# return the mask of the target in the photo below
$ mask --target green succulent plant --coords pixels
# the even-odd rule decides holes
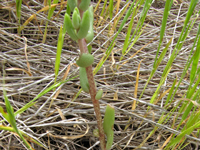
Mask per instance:
[[[114,108],[112,108],[109,104],[106,108],[105,116],[104,118],[104,122],[102,125],[102,121],[99,104],[98,100],[101,99],[101,98],[103,94],[103,90],[101,88],[97,93],[96,90],[96,85],[93,76],[92,65],[94,61],[94,57],[91,53],[91,46],[89,46],[89,48],[85,45],[93,40],[94,35],[93,28],[93,23],[94,19],[93,10],[92,6],[89,6],[91,1],[92,0],[83,0],[79,3],[81,4],[74,5],[71,0],[69,2],[69,4],[70,10],[73,11],[72,18],[71,20],[69,13],[65,14],[63,31],[64,35],[67,32],[71,38],[79,43],[80,53],[79,57],[76,62],[76,63],[80,68],[79,67],[80,84],[83,91],[90,94],[93,102],[94,108],[98,122],[98,125],[99,129],[98,129],[100,141],[101,149],[104,150],[108,150],[111,148],[113,141],[114,131],[113,133],[114,115]],[[105,143],[105,134],[107,137],[107,143]],[[79,13],[82,12],[82,15]],[[87,75],[90,74],[90,76]]]

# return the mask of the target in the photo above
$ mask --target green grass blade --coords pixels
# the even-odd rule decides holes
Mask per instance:
[[[50,18],[51,18],[56,7],[51,8],[51,0],[48,0],[49,8],[50,8],[48,12],[48,16],[47,19],[50,20]],[[48,21],[46,21],[45,29],[43,37],[43,39],[42,43],[45,43],[46,39],[48,25]],[[57,4],[59,0],[53,0],[53,4]]]
[[[187,61],[182,74],[181,75],[180,79],[177,85],[171,98],[171,100],[173,100],[176,93],[178,89],[178,88],[186,74],[188,69],[189,69],[189,68],[191,64],[193,59],[192,60],[193,56],[192,58],[191,56],[193,52],[193,50],[197,41],[198,37],[197,35],[196,38],[195,37],[194,42],[189,55],[188,60],[189,61]],[[200,30],[200,26],[199,24],[198,34],[199,36]],[[197,20],[198,16],[198,14],[196,18]],[[182,112],[181,110],[180,113]],[[183,109],[184,111],[184,108]]]
[[[191,0],[190,4],[187,15],[186,16],[185,23],[183,24],[187,24],[189,21],[191,17],[198,2],[198,0]]]
[[[145,87],[144,87],[139,99],[141,98],[149,82],[153,76],[157,69],[163,59],[165,55],[172,40],[172,38],[167,44],[166,46],[160,55],[160,56],[157,61],[155,67],[156,68],[153,68],[147,81],[145,85]],[[164,76],[164,75],[165,74],[161,75]]]
[[[195,124],[195,123],[199,121],[200,116],[199,113],[195,113],[195,111],[193,110],[193,113],[190,116],[189,120],[187,121],[186,126],[185,125],[182,131],[184,131],[186,128],[190,127]],[[196,107],[196,106],[195,106]],[[196,109],[196,108],[195,109]]]
[[[59,86],[64,82],[62,81],[58,83],[51,86],[40,93],[32,100],[28,103],[25,105],[20,109],[15,112],[15,115],[23,113],[23,112],[33,105],[33,102],[48,92],[55,88]]]
[[[195,44],[196,42],[196,40],[199,36],[199,39],[197,43],[197,47],[195,52],[193,56],[191,60],[193,60],[192,68],[191,73],[192,71],[190,78],[190,85],[188,89],[188,91],[186,97],[190,99],[194,93],[197,87],[199,82],[200,82],[200,74],[198,71],[195,70],[197,70],[197,66],[196,62],[197,64],[199,59],[199,54],[198,54],[199,53],[200,41],[199,31],[198,29],[198,33],[195,39]],[[182,120],[187,119],[185,118],[189,115],[191,108],[192,110],[193,104],[194,103],[191,103],[188,105],[189,102],[185,102],[183,106],[181,107],[180,112],[182,113],[183,110],[185,110],[184,115],[183,113]],[[199,76],[197,79],[197,80],[194,84],[195,79],[197,75]],[[187,106],[186,111],[185,109],[186,105]],[[193,83],[194,85],[192,88]],[[197,50],[198,52],[198,53],[197,52],[196,54]],[[198,74],[196,73],[198,72]],[[198,69],[199,70],[200,68]]]
[[[5,111],[4,113],[4,109],[0,106],[0,112],[7,121],[10,122],[9,116]]]
[[[137,7],[136,6],[134,7],[132,13],[133,11],[133,15],[132,15],[130,23],[127,31],[126,36],[123,47],[122,51],[122,55],[124,55],[129,43],[129,40],[131,32],[133,25],[134,18],[136,14],[136,9]],[[135,0],[132,2],[135,3]]]
[[[171,6],[173,2],[173,0],[166,0],[165,7],[163,15],[162,24],[160,31],[160,39],[159,43],[162,43],[165,30],[167,22],[167,20],[171,7]]]
[[[193,58],[193,62],[191,71],[190,76],[190,82],[194,81],[197,70],[197,66],[199,61],[200,55],[200,34],[198,33],[197,32],[197,36],[199,36],[198,42],[196,47],[196,51],[194,53]]]
[[[178,143],[178,141],[179,143],[181,139],[184,138],[185,135],[187,134],[188,135],[192,133],[192,131],[200,126],[200,121],[196,123],[192,126],[180,133],[175,139],[171,140],[167,147],[168,148]],[[199,113],[198,115],[200,115]]]
[[[15,116],[18,114],[20,114],[27,110],[29,108],[33,106],[36,102],[32,102],[36,100],[38,100],[34,98],[34,99],[25,105],[21,108],[15,112]],[[39,98],[39,97],[38,96],[38,98]]]
[[[170,57],[170,60],[169,60],[167,65],[171,66],[172,63],[176,57],[186,39],[189,32],[194,24],[196,20],[197,19],[195,19],[192,24],[192,21],[189,22],[190,19],[192,14],[193,14],[194,9],[197,3],[197,1],[193,0],[192,2],[191,0],[190,6],[188,12],[186,16],[187,19],[185,20],[184,25],[182,29],[182,31],[177,43],[174,50],[173,49],[172,56],[174,57]],[[195,41],[193,45],[192,49],[190,53],[189,58],[186,64],[186,67],[185,67],[178,84],[175,90],[171,99],[173,99],[179,86],[189,67],[192,61],[192,59],[190,59],[190,54],[191,56],[195,43],[198,38],[195,38]],[[179,129],[184,119],[187,118],[188,114],[189,114],[188,111],[192,110],[193,104],[191,103],[188,105],[189,102],[185,102],[179,110],[179,114],[180,113],[186,108],[187,109],[182,117],[182,119],[177,128],[177,130]],[[190,86],[188,89],[188,92],[186,97],[189,98],[190,95],[191,97],[194,92],[191,92],[190,88],[191,87],[191,83],[190,82]],[[174,137],[174,135],[171,140],[172,142]],[[165,69],[167,69],[166,67]],[[192,5],[194,6],[191,6]]]
[[[160,39],[159,44],[156,55],[154,62],[153,68],[155,68],[156,63],[157,59],[160,49],[160,47],[162,43],[164,35],[167,22],[167,20],[171,7],[173,0],[166,0],[165,7],[163,15],[162,24],[160,32]]]
[[[100,16],[103,16],[107,2],[107,0],[105,0],[104,3]]]
[[[57,46],[56,63],[55,61],[55,81],[56,83],[58,73],[59,71],[60,65],[60,61],[61,55],[63,44],[64,37],[63,34],[62,27],[61,25],[60,29],[58,41]]]
[[[193,104],[194,103],[190,102],[185,111],[183,115],[182,116],[182,120],[185,120],[189,114],[193,106]],[[193,88],[190,90],[189,97],[186,97],[190,99],[194,93],[200,81],[200,73],[199,76]],[[189,102],[185,103],[188,104],[188,103]],[[184,109],[186,106],[185,104],[185,106]]]
[[[199,73],[197,80],[194,85],[190,90],[188,94],[187,93],[187,98],[191,98],[197,88],[200,81],[200,75]]]
[[[51,5],[51,0],[48,0],[48,4],[50,8]]]
[[[99,70],[108,57],[112,51],[113,45],[114,47],[114,42],[118,35],[121,31],[128,18],[131,14],[131,11],[134,5],[134,3],[132,3],[123,20],[119,28],[117,33],[115,35],[106,52],[104,56],[101,60],[101,61],[97,67],[94,72],[96,74]]]
[[[21,10],[22,0],[16,0],[16,12],[18,19],[19,24],[20,24]]]
[[[8,116],[9,120],[8,120],[10,124],[13,128],[15,132],[19,135],[22,141],[23,141],[27,148],[32,150],[32,148],[28,142],[27,142],[19,131],[17,127],[16,121],[15,118],[14,111],[8,99],[5,89],[3,89],[3,93],[6,106]]]
[[[54,11],[56,7],[52,7],[54,8],[50,8],[50,10],[48,12],[48,18],[50,21],[50,19],[53,15]],[[59,0],[53,0],[53,4],[57,4]],[[51,6],[51,2],[50,1],[49,6]]]
[[[142,11],[139,21],[138,22],[136,27],[136,29],[132,35],[129,41],[128,45],[130,45],[128,50],[125,49],[123,49],[122,53],[124,53],[124,55],[122,55],[122,57],[120,58],[121,61],[123,59],[124,55],[126,55],[130,50],[139,38],[142,33],[143,30],[141,30],[143,26],[144,22],[145,21],[146,15],[150,7],[151,6],[152,0],[147,0],[145,1],[144,7]],[[137,3],[135,4],[135,7],[137,7],[139,3],[141,5],[144,3],[144,0],[141,0],[141,1],[137,1]],[[134,38],[134,41],[131,43],[132,39]],[[130,43],[132,44],[130,45]],[[126,50],[126,51],[125,51]]]
[[[126,3],[126,7],[124,7],[117,19],[116,22],[113,23],[115,23],[114,28],[115,30],[118,24],[122,17],[123,18],[124,18],[123,14],[124,15],[126,10],[128,7],[130,3],[130,2],[127,1]]]
[[[168,95],[165,103],[165,106],[168,104],[174,90],[177,80],[177,78],[176,78],[173,83]],[[171,103],[171,102],[170,101],[170,103]]]
[[[113,15],[113,0],[110,0],[109,3],[109,9],[110,21],[112,19]]]
[[[47,148],[42,145],[44,144],[42,144],[38,141],[33,138],[32,138],[25,133],[23,131],[19,130],[20,134],[31,141],[35,143],[39,146],[44,148],[45,149]],[[14,128],[12,127],[11,127],[0,125],[0,130],[3,130],[11,132],[15,132]]]
[[[17,130],[16,122],[13,109],[8,99],[5,89],[3,90],[3,94],[5,102],[7,112],[9,120],[8,120],[12,127],[13,127],[16,133]]]
[[[187,36],[190,25],[189,26],[188,24],[191,17],[194,11],[194,7],[195,8],[198,1],[199,0],[191,0],[190,7],[189,5],[188,13],[187,13],[183,28],[182,27],[182,31],[177,43],[176,48],[175,46],[175,50],[177,50],[177,54],[178,53],[182,46]],[[187,26],[188,25],[188,28]]]
[[[51,86],[40,93],[32,100],[21,108],[15,112],[15,116],[18,114],[20,114],[24,112],[26,110],[33,105],[33,101],[34,102],[39,98],[48,92],[54,89],[67,82],[78,77],[79,76],[74,76],[76,77],[73,77],[65,81],[61,81],[55,84],[51,85]]]
[[[166,66],[163,72],[163,75],[162,76],[167,73],[167,72],[171,66],[173,62],[181,48],[188,34],[191,29],[192,25],[191,27],[191,21],[188,26],[187,25],[188,24],[189,20],[190,19],[186,19],[184,23],[184,26],[182,30],[181,34],[179,38],[176,46],[172,53],[170,58],[169,61],[168,61]],[[188,12],[187,17],[191,17],[191,12]],[[193,9],[189,9],[193,12],[195,7],[189,7]],[[193,23],[194,25],[195,20]],[[187,28],[185,27],[187,26]]]
[[[169,68],[166,73],[162,75],[160,82],[157,88],[150,101],[150,103],[154,103],[155,99],[156,99],[161,87],[162,86],[164,82],[167,77],[168,73],[170,72],[171,68]]]
[[[21,18],[21,10],[22,0],[16,0],[16,13],[18,20],[18,25],[19,23],[18,30],[18,35],[20,35],[20,24],[21,20],[20,22]]]

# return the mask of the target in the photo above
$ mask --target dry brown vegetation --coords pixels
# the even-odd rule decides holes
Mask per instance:
[[[100,70],[95,76],[98,89],[102,88],[105,92],[101,101],[100,99],[102,118],[107,102],[115,107],[116,115],[114,129],[114,142],[113,149],[119,150],[123,149],[127,150],[135,148],[144,141],[155,126],[163,111],[167,111],[162,106],[166,99],[166,92],[172,85],[175,78],[179,79],[189,55],[197,30],[200,19],[198,18],[182,49],[174,63],[165,83],[161,90],[156,103],[150,104],[149,102],[158,85],[163,70],[169,58],[170,52],[170,48],[140,100],[138,98],[142,91],[151,71],[159,42],[159,36],[163,13],[164,6],[164,2],[159,1],[151,6],[144,24],[144,30],[139,39],[122,61],[119,61],[129,21],[117,38],[113,51]],[[37,14],[22,31],[20,37],[17,33],[18,26],[17,21],[14,1],[1,0],[0,7],[0,41],[1,75],[0,79],[2,85],[3,77],[3,69],[5,73],[6,90],[10,101],[15,111],[22,107],[42,91],[54,83],[54,69],[57,46],[57,41],[60,27],[63,23],[63,16],[65,9],[59,13],[60,5],[57,6],[55,12],[56,17],[49,21],[46,43],[42,43],[47,13],[43,12]],[[82,92],[75,98],[80,89],[79,76],[67,82],[62,86],[58,96],[54,100],[51,106],[52,99],[57,91],[52,90],[38,99],[36,104],[27,110],[22,114],[16,117],[18,127],[29,135],[37,139],[49,149],[85,150],[83,149],[99,150],[99,144],[98,139],[92,133],[97,126],[94,112],[91,100],[89,94]],[[103,4],[100,4],[98,9],[95,13],[95,22],[94,26],[96,38],[92,44],[92,52],[95,58],[94,68],[96,66],[104,54],[112,38],[109,27],[103,28],[109,24],[114,25],[109,19],[105,20],[99,16]],[[174,3],[170,12],[162,47],[164,48],[167,42],[174,36],[174,46],[180,34],[182,27],[189,4],[190,3],[185,1],[177,4]],[[60,70],[58,80],[61,80],[68,69],[67,79],[78,75],[78,67],[74,64],[79,52],[77,43],[73,42],[66,34],[62,52]],[[179,133],[173,129],[177,124],[172,125],[173,119],[178,113],[174,112],[166,124],[161,126],[139,149],[160,149],[171,133]],[[25,149],[16,134],[6,131],[0,131],[0,149]],[[21,25],[32,15],[44,7],[43,3],[38,0],[23,1],[22,10]],[[188,84],[188,78],[185,78],[176,95],[176,98],[180,98],[185,94]],[[199,142],[194,138],[188,136],[187,141],[191,142],[184,149],[194,149],[199,147]],[[141,61],[139,80],[137,92],[137,98],[134,97],[137,69]],[[132,105],[134,100],[138,101],[135,110],[132,110]],[[36,150],[44,149],[29,141]],[[1,106],[5,107],[2,95],[0,101]],[[152,106],[150,111],[146,114],[147,106]],[[180,11],[178,22],[176,22],[178,11]],[[197,5],[196,11],[200,10],[200,4]],[[135,24],[140,16],[139,15],[135,19]],[[1,85],[0,90],[1,96],[3,90]],[[115,34],[119,26],[112,32]],[[121,2],[121,8],[122,8],[125,2]],[[96,2],[92,2],[92,5],[96,6]],[[134,57],[130,57],[137,52],[138,52]],[[121,65],[120,69],[116,68]],[[3,125],[7,125],[4,121]],[[134,32],[136,26],[133,29]],[[26,59],[25,51],[27,55]]]

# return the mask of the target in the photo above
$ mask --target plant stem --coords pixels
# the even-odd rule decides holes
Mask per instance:
[[[88,66],[90,67],[86,67],[87,76],[90,89],[90,93],[91,99],[93,103],[94,109],[96,115],[97,123],[99,131],[99,134],[100,146],[102,150],[106,150],[105,137],[102,121],[102,119],[100,109],[99,101],[95,99],[96,93],[96,89],[93,73],[92,66]],[[85,41],[85,39],[81,39],[79,40],[78,41],[78,42],[81,53],[88,53],[88,50],[87,45]]]

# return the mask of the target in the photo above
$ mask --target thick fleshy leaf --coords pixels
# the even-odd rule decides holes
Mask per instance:
[[[82,67],[80,67],[79,70],[80,82],[81,88],[82,88],[84,92],[89,93],[89,85],[87,76],[86,69]]]
[[[63,30],[63,34],[65,34],[67,32],[72,39],[76,41],[77,39],[78,41],[78,38],[76,34],[75,30],[72,24],[72,22],[69,15],[66,13],[65,12],[64,23]]]
[[[81,2],[79,6],[80,9],[84,11],[86,11],[88,8],[90,4],[91,0],[81,0]]]
[[[109,150],[111,147],[113,142],[113,138],[114,132],[113,134],[113,129],[115,118],[115,111],[113,107],[109,105],[107,105],[105,113],[103,125],[104,131],[107,137],[106,149]]]
[[[84,12],[81,22],[79,30],[77,34],[78,38],[81,39],[85,38],[87,36],[90,26],[90,14],[88,10]]]
[[[77,8],[77,0],[69,0],[67,1],[71,11],[73,11],[76,6]]]
[[[92,55],[88,53],[82,53],[79,58],[76,62],[77,65],[81,67],[87,67],[91,65],[92,65],[93,61],[94,63],[94,59],[93,55]]]
[[[94,37],[93,26],[94,17],[93,12],[93,8],[91,5],[88,10],[89,10],[90,18],[90,26],[87,36],[85,38],[87,43],[91,42],[92,41]]]
[[[101,98],[103,94],[103,90],[101,89],[99,90],[98,91],[95,97],[96,100],[102,99]]]
[[[77,29],[81,26],[80,25],[81,20],[79,11],[77,7],[74,9],[74,11],[72,17],[72,24],[75,29]]]

